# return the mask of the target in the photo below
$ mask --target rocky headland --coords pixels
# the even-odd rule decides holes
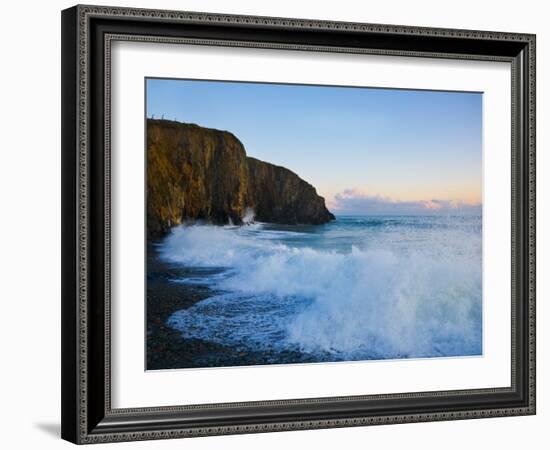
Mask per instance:
[[[334,220],[334,215],[326,208],[324,198],[318,195],[315,188],[290,170],[247,156],[243,145],[231,132],[205,128],[197,125],[172,121],[147,119],[147,225],[149,237],[161,237],[173,226],[189,221],[202,221],[220,225],[230,223],[241,224],[249,211],[254,210],[255,220],[283,224],[321,224]]]

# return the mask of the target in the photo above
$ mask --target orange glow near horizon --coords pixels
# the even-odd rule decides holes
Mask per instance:
[[[328,208],[338,210],[342,208],[337,199],[338,197],[351,198],[376,198],[382,201],[391,203],[414,202],[420,205],[426,210],[432,210],[436,211],[441,208],[440,200],[454,206],[459,205],[475,206],[482,204],[482,195],[480,183],[476,186],[469,185],[461,186],[442,186],[436,189],[426,189],[420,186],[410,188],[405,190],[396,188],[392,189],[386,186],[385,189],[365,188],[359,188],[335,189],[319,191],[319,194],[324,197]]]

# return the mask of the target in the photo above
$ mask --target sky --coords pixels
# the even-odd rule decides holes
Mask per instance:
[[[248,155],[290,169],[314,186],[325,199],[329,209],[336,214],[428,214],[457,212],[480,213],[482,178],[482,93],[300,85],[190,80],[146,79],[146,117],[165,118],[233,132],[243,144]]]

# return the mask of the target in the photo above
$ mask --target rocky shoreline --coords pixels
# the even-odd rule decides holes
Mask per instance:
[[[187,308],[217,293],[206,286],[193,286],[175,283],[169,280],[185,276],[186,269],[179,266],[162,261],[159,257],[155,242],[148,244],[147,259],[147,279],[146,320],[147,324],[146,347],[146,370],[216,367],[242,366],[289,363],[298,363],[315,362],[314,358],[298,352],[290,351],[281,353],[244,351],[210,342],[197,339],[184,339],[180,333],[166,325],[167,319],[176,311]]]

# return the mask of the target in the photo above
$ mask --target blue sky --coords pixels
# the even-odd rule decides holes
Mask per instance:
[[[324,196],[330,209],[336,212],[367,213],[376,205],[381,211],[387,207],[394,212],[445,212],[450,208],[470,208],[481,203],[482,163],[482,94],[476,93],[339,87],[183,80],[147,79],[147,116],[195,123],[202,126],[231,131],[242,141],[248,155],[289,168],[316,187],[319,194]]]

